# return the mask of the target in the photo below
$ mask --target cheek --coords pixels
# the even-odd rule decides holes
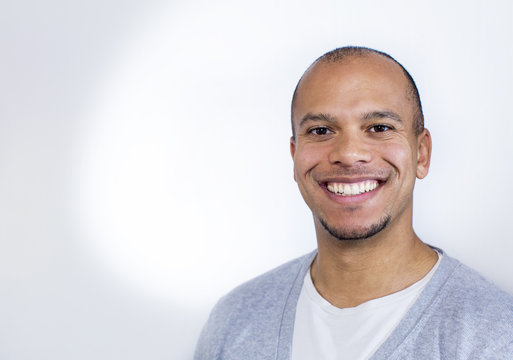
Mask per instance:
[[[294,158],[294,163],[295,175],[299,177],[303,176],[319,164],[322,159],[324,153],[320,147],[312,146],[302,146],[296,150]]]
[[[381,154],[383,159],[389,163],[398,171],[400,176],[404,176],[406,173],[411,172],[414,167],[414,155],[412,150],[408,143],[396,142],[392,142],[385,144],[381,144],[379,150]]]

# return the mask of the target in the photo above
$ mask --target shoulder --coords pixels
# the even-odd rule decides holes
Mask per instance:
[[[302,285],[302,279],[316,253],[314,252],[286,263],[237,287],[220,299],[213,309],[206,324],[203,329],[196,350],[195,359],[209,359],[216,358],[222,353],[228,358],[227,352],[233,352],[233,359],[243,355],[239,352],[243,343],[246,348],[241,349],[247,353],[267,351],[262,344],[272,344],[280,328],[283,315],[287,303],[293,292]],[[254,350],[247,347],[254,345]],[[276,349],[269,349],[270,352]]]
[[[447,294],[446,300],[444,307],[452,313],[457,314],[466,318],[465,314],[471,314],[474,321],[483,325],[493,322],[497,326],[504,324],[513,333],[513,296],[500,288],[469,267],[454,259],[448,259],[455,264],[453,272],[444,287]]]
[[[440,265],[422,293],[394,333],[395,335],[390,337],[377,358],[396,359],[410,358],[412,354],[416,354],[416,358],[433,359],[513,359],[513,297],[461,262],[444,254]]]
[[[293,284],[306,267],[310,265],[315,253],[311,253],[297,258],[282,265],[240,285],[231,291],[221,299],[214,310],[218,311],[227,307],[233,309],[233,307],[242,305],[254,308],[267,308],[266,302],[274,303],[277,297],[281,297],[288,292],[287,288]]]
[[[429,342],[428,337],[434,341],[432,351],[443,348],[445,352],[456,358],[480,358],[509,359],[513,354],[513,296],[504,291],[471,268],[454,259],[444,255],[444,267],[439,269],[446,276],[440,276],[434,281],[439,281],[438,286],[433,288],[437,290],[433,297],[424,328],[430,336],[423,336],[423,345],[427,346]]]

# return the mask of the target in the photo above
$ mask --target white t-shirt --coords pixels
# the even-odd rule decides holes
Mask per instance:
[[[352,308],[338,308],[332,305],[319,294],[314,286],[311,278],[310,271],[307,272],[297,305],[292,346],[292,360],[339,360],[343,359],[358,360],[369,359],[389,336],[416,300],[429,281],[439,265],[442,256],[440,253],[438,261],[425,277],[405,289],[387,296],[369,301]]]

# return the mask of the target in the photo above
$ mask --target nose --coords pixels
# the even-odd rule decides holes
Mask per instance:
[[[339,165],[349,167],[364,163],[370,162],[372,159],[372,152],[369,146],[362,137],[362,135],[355,132],[345,132],[340,134],[335,140],[332,148],[329,154],[329,159],[330,163]]]

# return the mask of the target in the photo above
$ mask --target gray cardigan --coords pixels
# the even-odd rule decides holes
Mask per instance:
[[[513,360],[513,297],[486,280],[473,270],[444,254],[438,269],[416,302],[389,337],[370,359],[506,359]],[[315,255],[314,252],[296,259],[241,285],[220,300],[213,310],[201,334],[194,356],[194,360],[290,360],[296,306],[303,284],[303,280]]]

